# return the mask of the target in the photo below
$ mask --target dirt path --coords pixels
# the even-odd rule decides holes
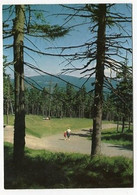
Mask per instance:
[[[83,129],[81,130],[72,132],[71,139],[72,140],[64,140],[63,133],[58,134],[41,138],[38,138],[30,135],[26,135],[26,147],[33,149],[45,149],[50,151],[59,152],[70,152],[86,154],[90,154],[91,150],[91,141],[87,139],[90,133],[88,129]],[[129,150],[126,149],[118,145],[115,145],[106,143],[102,143],[101,150],[103,155],[110,156],[123,156],[131,158],[133,158],[133,151]],[[4,130],[4,139],[5,141],[13,143],[13,127],[11,126],[6,126]],[[112,128],[116,126],[113,124],[105,124],[104,123],[103,128]]]

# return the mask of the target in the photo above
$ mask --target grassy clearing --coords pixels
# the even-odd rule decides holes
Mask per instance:
[[[92,124],[92,120],[90,119],[82,118],[84,119],[78,118],[65,118],[61,119],[57,118],[54,118],[50,120],[43,120],[43,118],[42,116],[32,115],[26,115],[26,132],[29,134],[33,135],[37,137],[41,137],[43,136],[50,135],[58,133],[63,132],[69,127],[73,130],[75,130],[83,128],[91,128]],[[14,118],[13,116],[9,116],[10,120],[9,121],[9,125],[13,125],[14,123]]]
[[[65,118],[61,119],[57,118],[54,118],[50,120],[43,120],[43,118],[42,116],[32,115],[26,115],[26,133],[41,138],[41,137],[56,134],[61,132],[61,133],[69,127],[74,131],[74,130],[78,130],[84,128],[91,128],[92,126],[92,121],[91,119],[81,118]],[[114,144],[121,145],[127,148],[128,149],[133,149],[133,132],[131,131],[127,131],[126,129],[125,133],[120,133],[121,129],[119,129],[119,133],[117,133],[115,128],[111,129],[103,129],[102,132],[102,141],[105,142]],[[9,115],[9,124],[12,125],[14,124],[14,116]],[[104,124],[112,123],[110,121],[103,121],[103,125]],[[91,139],[91,137],[88,138]]]
[[[4,166],[5,170],[5,175],[4,180],[5,189],[39,189],[72,188],[91,188],[126,187],[133,187],[133,164],[132,160],[122,157],[112,157],[114,158],[100,156],[92,159],[87,155],[75,154],[53,153],[42,150],[40,151],[27,149],[25,157],[22,168],[19,172],[15,168],[12,159],[12,155],[13,149],[11,144],[5,143],[5,162]]]
[[[71,118],[64,118],[62,119],[54,118],[50,120],[42,120],[42,117],[40,116],[39,116],[30,115],[26,116],[26,121],[27,133],[29,133],[38,137],[40,137],[48,135],[57,134],[55,133],[63,132],[69,127],[73,130],[79,129],[82,128],[90,128],[92,124],[92,120],[91,119],[87,119]]]
[[[121,130],[118,132],[117,133],[115,128],[111,129],[103,130],[102,133],[102,141],[106,143],[111,143],[116,145],[120,145],[128,149],[134,150],[133,149],[133,132],[131,131],[126,131],[123,133],[121,133]]]
[[[111,144],[123,146],[125,148],[131,150],[133,150],[133,131],[131,130],[132,131],[125,130],[124,134],[123,132],[122,134],[120,129],[118,133],[116,129],[117,128],[111,128],[109,129],[103,129],[101,134],[101,138],[102,142],[107,143],[111,143]],[[88,139],[91,140],[91,136],[89,134]]]
[[[92,126],[92,121],[91,119],[81,118],[64,118],[60,119],[58,118],[54,118],[50,120],[43,120],[43,118],[42,116],[32,115],[26,115],[26,132],[29,134],[33,135],[37,137],[41,137],[49,135],[52,135],[57,133],[64,132],[69,126],[72,130],[76,130],[84,128],[91,128]],[[13,125],[14,123],[14,116],[9,116],[9,125]],[[104,123],[108,123],[106,120]]]

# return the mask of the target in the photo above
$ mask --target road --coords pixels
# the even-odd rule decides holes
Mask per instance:
[[[50,136],[39,138],[27,134],[25,139],[26,143],[26,147],[33,149],[43,149],[55,152],[61,152],[76,153],[89,154],[90,156],[91,150],[91,141],[88,139],[87,138],[89,137],[90,133],[88,129],[80,129],[82,130],[72,132],[72,134],[70,138],[70,140],[65,140],[62,133]],[[113,156],[122,156],[130,158],[133,158],[133,151],[131,150],[126,149],[121,146],[102,142],[101,147],[101,153],[104,155],[112,157]],[[4,130],[4,141],[8,142],[13,143],[13,126],[6,126]],[[112,124],[105,124],[104,123],[103,128],[112,128],[116,125]]]

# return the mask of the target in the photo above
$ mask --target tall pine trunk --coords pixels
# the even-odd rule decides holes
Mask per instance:
[[[125,116],[126,110],[125,106],[126,107],[124,102],[123,108],[124,114],[123,112],[124,116],[122,118],[122,133],[124,133],[125,125],[125,121],[126,117]]]
[[[101,138],[102,120],[102,109],[103,91],[104,72],[104,68],[105,50],[105,37],[106,19],[106,4],[99,4],[99,15],[98,26],[97,45],[97,56],[96,73],[95,88],[94,107],[93,127],[92,144],[91,156],[97,155],[99,155],[101,152]]]
[[[24,32],[24,28],[25,14],[24,16],[25,9],[24,5],[17,5],[15,6],[16,10],[16,16],[14,22],[14,26],[13,30],[14,36],[14,68],[15,74],[14,72],[15,88],[15,113],[14,132],[14,161],[16,165],[20,165],[20,164],[22,161],[24,156],[25,138],[25,110],[24,105],[25,101],[24,96],[24,74],[23,55],[23,50]]]

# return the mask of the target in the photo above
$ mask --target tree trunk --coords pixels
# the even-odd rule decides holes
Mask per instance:
[[[125,106],[125,102],[124,104],[124,114],[123,112],[124,116],[122,118],[122,133],[124,133],[125,125],[125,115],[126,111]]]
[[[8,89],[7,94],[6,107],[6,122],[8,126],[9,122],[9,104],[10,90],[10,83],[9,76],[7,81],[8,81],[7,91]]]
[[[125,123],[125,117],[123,115],[122,122],[122,133],[124,133]]]
[[[20,165],[20,164],[22,161],[24,156],[25,138],[25,110],[24,105],[25,101],[24,96],[24,74],[23,55],[23,50],[24,30],[24,21],[25,17],[24,14],[25,8],[24,10],[24,5],[16,5],[16,17],[14,21],[14,26],[13,30],[14,34],[14,59],[15,65],[14,63],[14,68],[15,74],[14,72],[15,82],[15,114],[14,133],[14,161],[16,165]]]
[[[99,4],[99,14],[98,27],[97,46],[97,57],[96,74],[95,89],[94,106],[94,110],[93,125],[93,129],[92,144],[91,156],[97,155],[99,155],[101,152],[101,138],[102,120],[102,108],[103,94],[103,90],[104,72],[104,68],[105,50],[105,37],[106,19],[106,4]]]
[[[6,123],[8,126],[9,122],[9,98],[7,96],[6,105]]]
[[[10,104],[12,116],[14,114],[12,102],[11,98],[10,100]]]
[[[129,115],[129,122],[128,129],[130,132],[131,128],[131,121],[130,112]]]
[[[117,120],[117,134],[119,131],[119,117]]]

